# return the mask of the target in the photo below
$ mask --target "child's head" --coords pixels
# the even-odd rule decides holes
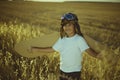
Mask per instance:
[[[78,19],[76,15],[72,13],[68,13],[64,14],[61,18],[61,25],[60,32],[61,38],[62,38],[68,35],[67,34],[67,33],[64,28],[66,26],[74,26],[74,30],[75,34],[81,35],[82,37],[82,34],[80,30],[80,26],[78,22]]]

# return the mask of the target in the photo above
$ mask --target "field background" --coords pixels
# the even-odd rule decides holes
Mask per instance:
[[[0,1],[0,56],[0,80],[58,80],[59,72],[59,54],[57,53],[53,53],[52,55],[40,57],[32,58],[26,58],[21,56],[14,51],[14,45],[19,42],[23,40],[26,40],[35,37],[46,35],[53,31],[59,31],[60,23],[60,18],[64,13],[71,12],[77,14],[83,35],[84,34],[90,35],[89,36],[107,46],[108,49],[103,49],[101,53],[102,55],[103,53],[102,61],[89,56],[86,52],[83,56],[82,80],[119,80],[120,78],[120,32],[119,34],[120,28],[120,3],[98,3],[78,2],[71,3],[71,2],[58,3],[26,2],[15,2]]]

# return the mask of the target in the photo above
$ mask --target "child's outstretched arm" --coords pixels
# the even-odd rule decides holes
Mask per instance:
[[[100,57],[99,53],[100,55],[100,53],[95,52],[92,48],[88,48],[86,51],[88,54],[94,57],[99,59]]]
[[[29,50],[29,52],[33,52],[31,53],[38,52],[45,52],[43,53],[55,52],[53,48],[51,47],[37,47],[31,46]]]

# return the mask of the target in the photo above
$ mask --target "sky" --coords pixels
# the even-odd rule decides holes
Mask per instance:
[[[57,2],[70,1],[84,1],[97,2],[120,2],[120,0],[27,0],[30,1],[36,1],[49,2]]]

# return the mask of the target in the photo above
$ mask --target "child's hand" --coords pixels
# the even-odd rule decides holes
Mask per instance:
[[[32,52],[32,47],[30,45],[27,49],[28,52],[32,53],[33,51]]]
[[[28,47],[27,51],[30,53],[34,53],[39,52],[39,50],[31,46],[29,47]]]
[[[99,53],[97,56],[97,57],[99,60],[103,60],[103,54]]]

